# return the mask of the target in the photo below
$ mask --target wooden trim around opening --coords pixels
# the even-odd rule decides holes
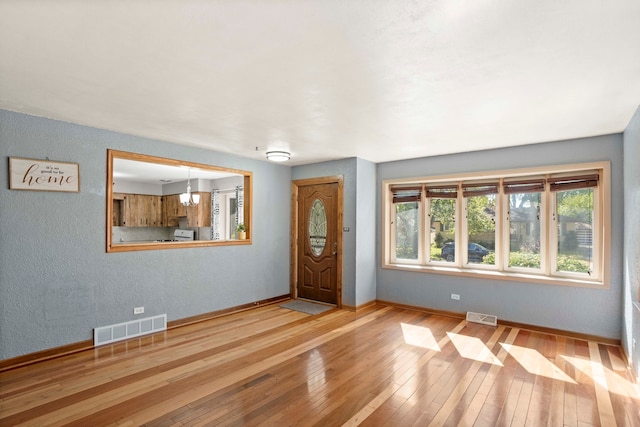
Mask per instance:
[[[296,180],[292,181],[291,194],[291,204],[290,263],[290,292],[292,298],[297,298],[297,292],[298,254],[297,250],[298,238],[298,188],[301,186],[306,186],[338,183],[338,189],[337,250],[338,251],[336,268],[337,272],[336,308],[343,308],[342,303],[342,286],[343,264],[343,232],[344,180],[342,175],[331,176],[305,179]]]

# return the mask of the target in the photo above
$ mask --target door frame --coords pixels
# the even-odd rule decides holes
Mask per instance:
[[[290,251],[290,296],[295,299],[299,296],[297,290],[298,268],[299,263],[298,256],[298,245],[299,241],[298,230],[298,201],[299,187],[326,184],[332,184],[337,183],[338,187],[338,202],[336,227],[337,245],[336,274],[336,306],[341,309],[342,305],[343,242],[343,175],[295,180],[292,181],[291,194],[291,228]]]

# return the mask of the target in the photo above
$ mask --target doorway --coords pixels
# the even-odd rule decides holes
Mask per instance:
[[[331,304],[341,307],[342,281],[342,233],[343,211],[343,176],[338,176],[298,180],[292,182],[291,278],[291,294],[293,298],[299,298]]]

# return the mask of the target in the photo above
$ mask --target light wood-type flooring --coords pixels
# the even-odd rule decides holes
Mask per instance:
[[[167,332],[99,348],[0,373],[0,425],[147,426],[251,425],[296,426],[329,426],[352,425],[381,426],[439,425],[454,426],[640,426],[640,398],[623,360],[620,347],[504,326],[493,327],[466,322],[460,319],[379,305],[356,312],[335,309],[322,315],[312,316],[271,305],[174,329]]]

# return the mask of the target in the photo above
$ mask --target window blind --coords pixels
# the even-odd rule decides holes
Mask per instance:
[[[522,193],[541,192],[545,190],[545,183],[546,181],[544,178],[534,179],[503,182],[503,190],[505,194]]]
[[[595,174],[563,177],[552,177],[548,179],[551,191],[563,191],[587,188],[598,187],[599,176],[596,172]]]
[[[440,185],[438,186],[426,186],[426,197],[435,198],[457,198],[458,185]]]
[[[421,201],[422,186],[417,186],[391,186],[390,189],[393,195],[393,203],[401,203]]]
[[[463,197],[483,196],[481,195],[498,194],[498,183],[484,183],[464,184],[463,182]]]

